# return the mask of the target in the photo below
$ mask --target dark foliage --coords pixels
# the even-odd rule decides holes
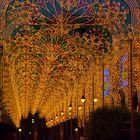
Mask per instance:
[[[131,119],[131,113],[125,108],[120,108],[116,107],[114,108],[110,108],[104,107],[106,108],[100,108],[95,111],[96,112],[91,113],[89,120],[87,124],[87,128],[88,140],[131,140]],[[140,140],[139,130],[140,128],[140,116],[138,113],[134,113],[134,124],[136,140]]]

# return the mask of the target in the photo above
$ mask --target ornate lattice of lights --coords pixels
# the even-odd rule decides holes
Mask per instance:
[[[14,90],[12,84],[11,85],[11,80],[9,68],[9,60],[7,56],[4,56],[3,60],[4,59],[3,67],[4,65],[3,71],[4,69],[3,74],[3,103],[5,103],[5,111],[6,109],[8,113],[15,125],[18,127],[20,126],[21,114],[19,103],[19,100],[17,95],[16,97],[16,92],[15,90],[15,94],[11,94],[11,92],[13,93],[12,91]]]
[[[35,41],[35,36],[33,37],[29,35],[23,36],[23,37],[19,35],[15,38],[17,39],[10,40],[10,42],[6,44],[5,45],[4,61],[7,57],[9,61],[10,62],[6,65],[9,65],[9,75],[11,79],[11,82],[13,90],[13,94],[14,96],[17,100],[17,105],[20,110],[21,115],[26,118],[28,114],[30,111],[34,114],[37,110],[38,107],[39,109],[39,104],[41,100],[45,93],[45,96],[43,103],[47,97],[48,90],[47,89],[55,87],[57,85],[54,83],[59,83],[59,79],[66,73],[67,74],[63,76],[72,75],[68,73],[76,74],[80,74],[80,70],[83,74],[85,68],[88,66],[88,59],[82,54],[76,54],[74,50],[73,54],[70,50],[65,52],[59,45],[47,43],[47,42],[41,46],[43,47],[37,45]],[[69,58],[72,58],[70,63],[69,61],[68,63]],[[75,59],[77,62],[77,67],[75,64]],[[42,39],[40,36],[36,39]],[[73,65],[73,69],[69,65]],[[48,84],[47,88],[46,89],[47,82]],[[6,54],[11,54],[9,55]]]
[[[40,12],[35,3],[33,3],[29,1],[21,1],[23,2],[15,1],[15,2],[13,1],[7,9],[7,18],[6,16],[7,23],[12,21],[12,23],[14,23],[16,25],[32,25],[32,24],[36,25],[41,23],[42,25],[44,21],[44,17]]]
[[[67,88],[71,88],[70,84],[73,83],[75,88],[75,80],[77,77],[80,81],[82,75],[86,73],[91,61],[93,61],[94,55],[101,55],[106,51],[100,46],[107,46],[106,50],[110,49],[109,38],[105,39],[107,37],[103,36],[97,40],[98,36],[104,34],[101,30],[94,30],[90,30],[81,35],[81,33],[74,33],[80,29],[81,29],[80,25],[85,24],[86,26],[93,25],[101,24],[112,33],[117,32],[116,28],[114,28],[114,23],[120,28],[122,27],[126,18],[127,12],[120,7],[120,3],[115,2],[111,5],[109,1],[105,4],[100,4],[99,2],[91,4],[86,3],[83,9],[84,11],[77,14],[75,10],[70,11],[72,5],[69,5],[68,10],[64,14],[60,4],[60,12],[57,8],[54,15],[51,10],[47,6],[48,3],[52,5],[55,9],[54,2],[47,1],[42,10],[41,6],[39,6],[39,9],[46,18],[47,19],[45,23],[47,25],[52,24],[48,27],[52,29],[46,34],[41,29],[36,33],[33,32],[32,28],[26,29],[26,32],[18,32],[14,39],[9,39],[9,42],[5,44],[4,61],[7,59],[9,60],[8,67],[8,72],[4,72],[11,78],[11,85],[13,89],[13,100],[16,99],[16,106],[12,108],[8,105],[10,104],[8,100],[10,100],[9,91],[8,85],[5,84],[5,89],[8,89],[5,93],[4,101],[7,103],[7,109],[11,115],[11,117],[18,127],[21,117],[27,117],[30,110],[33,115],[36,111],[40,111],[43,118],[47,114],[46,118],[50,120],[63,111],[66,115],[67,108],[66,101],[71,99],[72,95],[79,100],[82,94],[82,91],[78,90],[78,97],[76,92],[73,93],[73,90],[69,90],[69,95],[65,89],[64,83],[69,80]],[[32,13],[28,7],[29,1],[28,3],[22,2],[18,2],[11,6],[11,9],[7,13],[11,14],[12,19],[15,19],[13,23],[17,24],[19,22],[21,26],[24,23],[22,14],[24,13],[26,16],[29,11],[28,20],[25,24],[40,24],[38,23],[44,24],[44,21],[35,22],[32,18]],[[64,102],[59,101],[57,105],[53,102],[57,103],[57,100],[53,101],[52,97],[55,95],[57,98],[62,99],[63,94]],[[79,12],[83,5],[77,5],[74,6],[76,7]],[[19,10],[19,13],[17,13],[17,19],[13,13],[17,10]],[[82,89],[84,85],[80,84],[76,87]],[[50,110],[52,106],[57,106],[56,110]],[[62,122],[68,118],[63,116],[61,120]],[[51,17],[47,17],[47,13],[46,15],[45,12],[50,13]],[[71,35],[65,34],[67,33],[71,34],[71,30],[75,32]],[[59,33],[63,33],[63,36],[58,35]],[[34,3],[32,6],[36,10]],[[81,20],[85,16],[85,21]],[[14,118],[17,116],[16,123]],[[38,10],[39,15],[36,15],[40,17],[40,13]],[[66,9],[67,6],[62,5]],[[77,23],[75,27],[73,23]],[[19,20],[20,18],[22,18],[20,23]],[[45,103],[48,97],[47,104]],[[67,13],[71,11],[70,15]],[[41,28],[44,29],[45,25]],[[23,35],[17,35],[21,33]],[[104,44],[101,41],[104,40]],[[72,76],[72,79],[68,78]],[[14,9],[15,5],[17,8]],[[23,10],[24,6],[26,8]],[[98,33],[98,35],[93,35]],[[71,61],[68,60],[71,58]],[[33,34],[29,34],[32,32]]]
[[[70,96],[66,95],[65,91],[64,93],[62,88],[60,93],[58,93],[57,85],[58,83],[58,88],[63,86],[62,85],[67,81],[68,81],[66,78],[62,84],[60,83],[59,85],[59,79],[61,80],[63,77],[62,73],[64,74],[66,70],[66,74],[68,72],[70,73],[63,76],[74,75],[77,77],[81,77],[80,73],[82,73],[82,75],[84,75],[84,71],[88,68],[85,67],[89,66],[90,63],[87,60],[93,61],[93,59],[92,52],[94,54],[93,52],[89,51],[90,52],[86,51],[88,47],[87,45],[88,43],[85,41],[87,44],[82,44],[82,40],[81,38],[80,35],[76,35],[79,36],[74,40],[73,37],[71,42],[69,37],[69,46],[67,46],[67,50],[71,50],[69,51],[71,52],[66,55],[69,60],[70,61],[65,61],[68,63],[65,63],[64,67],[61,67],[54,72],[53,70],[53,78],[52,80],[50,79],[48,84],[46,85],[50,85],[53,90],[55,87],[56,89],[56,91],[52,95],[54,96],[56,92],[56,96],[58,96],[59,97],[55,99],[59,99],[58,98],[62,99],[62,93],[65,96],[64,101],[66,101],[67,98],[71,98],[71,96],[75,96],[75,98],[79,98],[80,99],[81,94],[77,95],[80,97],[76,97],[74,93],[70,93],[73,94]],[[47,101],[48,101],[46,104],[42,105],[40,105],[44,107],[44,108],[39,110],[41,110],[41,116],[43,116],[48,115],[46,118],[48,117],[49,121],[52,118],[54,118],[54,114],[55,114],[53,109],[52,108],[48,108],[48,103],[49,102],[49,106],[55,106],[59,109],[60,108],[56,106],[60,106],[62,103],[58,104],[58,103],[54,105],[57,101],[56,102],[53,100],[51,101],[52,96],[48,97],[47,95],[45,96],[44,96],[42,101],[46,102]],[[60,111],[62,111],[62,110],[66,112],[67,111],[67,107],[66,105],[60,110],[55,112],[59,112],[59,114],[61,114]],[[73,46],[76,44],[78,46],[76,47],[71,47],[71,45]],[[77,38],[81,39],[81,40],[78,40],[77,42]],[[81,43],[79,46],[78,41]],[[76,116],[75,112],[73,115],[74,116]],[[65,117],[63,116],[65,119],[67,118],[65,115]],[[75,44],[73,44],[73,39],[74,41],[74,42]],[[54,87],[52,88],[52,85],[54,85]],[[89,49],[91,47],[90,45]],[[80,93],[82,93],[81,90]],[[63,59],[66,60],[68,59]],[[59,70],[61,71],[56,71]],[[57,82],[54,81],[56,80]],[[94,46],[94,44],[92,45]],[[94,47],[93,48],[94,51]],[[48,91],[50,91],[49,89]],[[42,104],[42,102],[40,103]]]
[[[139,90],[140,84],[140,73],[139,75],[140,69],[140,63],[139,65],[140,57],[140,21],[139,17],[140,19],[140,14],[137,15],[138,22],[136,27],[130,26],[131,30],[131,34],[130,34],[129,38],[126,39],[131,40],[132,40],[132,47],[133,45],[132,50],[132,55],[133,53],[132,57],[133,65],[133,71],[134,69],[133,74],[133,80],[135,87],[136,85],[137,90]]]
[[[38,108],[42,108],[38,106],[42,97],[43,101],[40,102],[46,102],[46,98],[51,99],[53,94],[49,97],[48,98],[48,93],[53,89],[52,85],[56,86],[55,82],[59,83],[58,78],[56,74],[58,73],[55,73],[60,71],[54,71],[50,73],[50,70],[48,73],[44,72],[43,67],[46,71],[46,67],[41,66],[43,62],[40,60],[43,56],[39,54],[39,56],[36,56],[36,52],[40,53],[40,49],[37,46],[35,47],[35,43],[33,48],[31,46],[34,44],[31,44],[32,40],[30,37],[29,41],[27,36],[23,36],[25,37],[24,39],[22,36],[23,42],[20,40],[19,42],[20,37],[17,38],[17,43],[18,49],[20,45],[21,47],[19,51],[19,53],[16,48],[13,49],[18,52],[15,52],[15,58],[13,55],[11,58],[12,66],[11,64],[10,69],[12,73],[16,73],[15,75],[17,79],[12,78],[13,82],[11,83],[15,83],[15,79],[16,80],[18,87],[18,92],[20,93],[16,94],[14,92],[14,95],[18,97],[15,98],[19,98],[19,101],[22,106],[21,109],[21,113],[23,117],[27,117],[28,114],[32,109],[33,113],[32,111],[33,115],[37,109]],[[72,58],[74,58],[66,66],[66,62],[64,66],[69,68],[69,64],[70,63],[74,66],[73,70],[65,70],[69,71],[67,72],[78,74],[76,68],[75,61],[76,60],[79,68],[79,60],[82,60],[83,64],[80,65],[86,64],[85,61],[87,59],[81,57],[77,57],[77,53],[76,56],[74,52],[72,55],[70,50],[70,56],[73,55]],[[56,59],[49,57],[48,59],[46,58],[44,63],[47,64],[50,62],[45,62],[48,60],[54,64],[50,68],[54,67],[54,70],[56,66],[54,62]],[[54,116],[54,111],[53,113],[50,109],[46,112],[50,112],[49,118],[53,118],[51,117]],[[54,105],[48,101],[48,104],[45,104],[45,108],[49,105],[50,106]],[[50,90],[46,89],[46,82],[51,84],[50,85],[48,84]],[[15,45],[11,47],[12,50],[16,45],[16,41],[11,43]],[[12,86],[15,88],[14,91],[17,91],[17,87],[14,85]],[[40,69],[35,69],[37,64],[38,68],[42,68],[42,72]],[[34,75],[35,70],[37,73],[37,75]],[[33,103],[31,102],[33,97],[34,98]],[[30,105],[32,105],[32,107],[30,110]],[[49,47],[53,47],[50,45],[49,43]],[[57,75],[61,76],[61,73]],[[50,78],[46,76],[50,75]],[[36,82],[40,80],[40,83]],[[24,41],[25,43],[26,46],[24,46]],[[44,104],[41,103],[42,107]],[[48,58],[49,54],[49,52],[47,56]],[[16,61],[13,60],[16,58]],[[82,68],[80,67],[79,71]],[[52,78],[52,82],[50,82],[51,80]],[[46,92],[45,94],[44,96],[44,92]],[[60,87],[61,85],[57,86]],[[69,59],[69,57],[66,58]],[[76,73],[75,73],[75,69],[76,71]],[[60,95],[59,98],[61,98]],[[40,61],[42,62],[41,64]],[[14,64],[12,63],[15,62]],[[48,82],[47,81],[49,78]],[[65,110],[66,112],[66,107]],[[65,119],[64,117],[63,120]]]
[[[72,10],[74,8],[79,7],[77,6],[81,3],[80,2],[79,0],[57,0],[60,4],[61,7],[65,7],[63,8],[66,9],[68,11]]]
[[[123,35],[119,36],[119,38],[114,39],[113,47],[110,49],[104,61],[106,66],[111,68],[109,69],[111,78],[110,79],[111,83],[110,88],[110,92],[114,94],[109,95],[111,96],[109,97],[113,96],[115,105],[119,103],[120,105],[120,95],[113,93],[118,93],[119,89],[121,89],[125,94],[126,100],[125,100],[129,105],[130,101],[130,94],[129,87],[128,83],[125,87],[122,88],[120,84],[120,60],[122,56],[127,56],[125,64],[125,75],[123,75],[125,80],[129,80],[129,70],[130,66],[129,61],[130,53],[130,48],[131,46],[132,48],[132,55],[133,67],[132,71],[133,75],[133,82],[134,88],[135,86],[138,92],[139,90],[139,83],[140,85],[139,79],[140,63],[139,65],[140,57],[140,51],[139,46],[140,48],[140,41],[139,43],[140,37],[139,23],[138,22],[137,26],[130,25],[127,27],[128,33],[127,35]],[[115,60],[113,61],[118,63],[110,64],[113,62],[110,60]],[[132,42],[132,46],[130,44],[130,42]]]
[[[90,26],[94,24],[102,25],[112,32],[114,33],[118,32],[118,28],[121,32],[127,18],[127,15],[129,15],[129,10],[125,7],[121,6],[121,2],[110,1],[106,1],[102,3],[101,3],[97,1],[96,2],[90,1],[89,2],[77,0],[56,1],[51,1],[47,0],[47,1],[42,0],[40,1],[33,2],[27,1],[22,1],[20,2],[16,1],[11,3],[8,8],[7,11],[6,21],[7,29],[5,33],[3,34],[7,34],[11,35],[13,31],[13,28],[23,25],[46,25],[52,28],[54,28],[61,33],[69,33],[70,29],[78,28],[82,25],[86,26],[88,25]]]

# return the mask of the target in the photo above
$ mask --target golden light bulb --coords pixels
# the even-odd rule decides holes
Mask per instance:
[[[75,128],[75,132],[78,132],[78,128]]]
[[[82,110],[82,107],[80,106],[77,108],[80,110]]]
[[[71,112],[69,112],[69,115],[71,115]]]
[[[61,115],[64,115],[64,112],[61,112]]]
[[[85,101],[85,97],[83,95],[81,98],[81,102],[84,103]]]
[[[96,97],[94,100],[95,104],[98,100]]]

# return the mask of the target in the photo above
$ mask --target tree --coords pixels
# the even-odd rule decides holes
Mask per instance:
[[[89,118],[89,120],[87,124],[87,128],[88,140],[131,140],[130,130],[131,126],[130,122],[131,118],[130,112],[125,108],[118,108],[120,107],[110,108],[106,107],[104,108],[100,108],[98,109],[94,112],[92,112]],[[139,115],[135,113],[135,121],[136,123],[135,128],[137,131],[140,127],[140,125],[136,125],[139,124],[140,124],[140,119]],[[140,138],[137,134],[137,139],[140,139]]]

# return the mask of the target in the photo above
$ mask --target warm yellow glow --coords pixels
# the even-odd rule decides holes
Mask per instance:
[[[73,113],[69,112],[69,116],[70,115]]]
[[[78,128],[75,128],[75,132],[78,132]]]
[[[61,115],[64,115],[64,112],[61,112]]]
[[[82,110],[82,107],[80,106],[77,108],[80,110]]]
[[[81,102],[84,103],[85,101],[85,97],[83,95],[81,98]]]
[[[72,108],[73,107],[69,106],[69,110],[72,110]]]
[[[94,100],[95,104],[98,100],[96,97]]]
[[[23,130],[20,128],[17,130],[20,132]]]

